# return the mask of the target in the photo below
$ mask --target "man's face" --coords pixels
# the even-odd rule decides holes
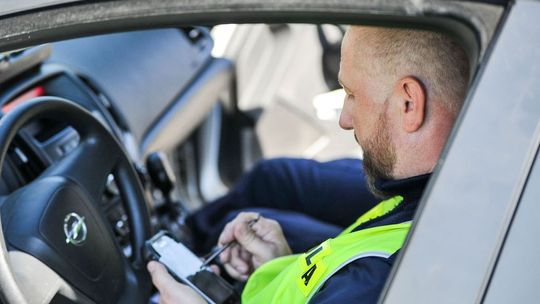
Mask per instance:
[[[389,128],[388,105],[385,94],[388,89],[382,81],[377,81],[373,74],[368,70],[369,55],[361,53],[361,39],[357,38],[357,30],[349,30],[343,41],[342,48],[342,54],[340,66],[339,79],[346,93],[344,104],[340,118],[339,123],[342,128],[348,130],[354,130],[356,140],[363,149],[364,157],[364,167],[371,187],[374,178],[391,178],[395,160],[395,153]]]

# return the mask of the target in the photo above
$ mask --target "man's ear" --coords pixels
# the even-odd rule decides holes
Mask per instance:
[[[426,108],[426,92],[422,83],[416,78],[408,76],[400,80],[398,85],[397,92],[400,97],[400,109],[402,120],[402,126],[405,131],[411,133],[416,131],[421,127],[425,120]]]

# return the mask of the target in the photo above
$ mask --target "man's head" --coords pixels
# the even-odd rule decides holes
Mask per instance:
[[[461,106],[466,92],[469,74],[469,67],[466,55],[458,44],[442,34],[420,30],[358,26],[353,26],[347,31],[342,44],[342,54],[339,79],[347,94],[340,119],[340,126],[345,129],[354,129],[355,136],[364,151],[364,166],[370,187],[374,190],[373,181],[377,178],[395,179],[408,177],[431,172],[437,161]]]

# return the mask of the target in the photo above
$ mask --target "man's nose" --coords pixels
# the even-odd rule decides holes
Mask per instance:
[[[352,119],[352,115],[350,114],[350,110],[347,102],[345,102],[342,109],[339,120],[339,124],[342,129],[349,130],[353,129]]]

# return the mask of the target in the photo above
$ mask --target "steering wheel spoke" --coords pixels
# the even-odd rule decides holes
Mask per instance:
[[[93,138],[82,141],[76,148],[46,170],[39,178],[47,178],[51,176],[61,176],[71,180],[87,191],[90,197],[98,203],[103,193],[108,177],[117,167],[120,160],[120,156],[117,150],[111,148],[111,143],[103,142]]]
[[[45,264],[31,255],[20,251],[8,251],[9,258],[15,279],[21,286],[22,293],[27,301],[31,303],[49,303],[53,298],[59,294],[64,298],[79,303],[91,303],[93,302],[74,288],[60,276]]]

